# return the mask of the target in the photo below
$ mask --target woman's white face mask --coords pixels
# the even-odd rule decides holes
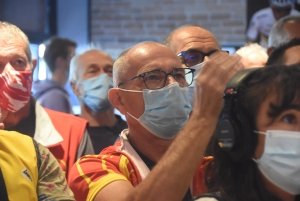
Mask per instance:
[[[289,131],[281,130],[267,130],[266,132],[254,131],[257,133],[265,135],[265,143],[264,150],[263,154],[260,159],[254,160],[262,174],[271,182],[280,188],[289,193],[293,195],[300,194],[300,132]]]

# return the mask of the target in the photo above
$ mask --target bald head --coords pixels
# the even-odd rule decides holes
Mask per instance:
[[[176,55],[184,51],[195,51],[203,53],[206,55],[208,55],[213,52],[220,50],[221,48],[218,42],[212,33],[202,27],[198,26],[190,25],[185,25],[178,28],[173,31],[164,39],[163,44],[170,48]],[[186,62],[185,62],[183,57],[181,57],[181,62],[183,67],[186,67]],[[205,60],[209,58],[207,57],[201,57]],[[195,55],[193,58],[198,58],[200,57]],[[201,62],[204,60],[200,61]]]
[[[70,75],[69,79],[71,83],[74,83],[94,77],[101,75],[99,74],[107,73],[111,76],[112,76],[112,72],[113,60],[108,54],[104,52],[99,50],[93,49],[94,50],[89,50],[79,55],[74,56],[71,62],[70,71]]]
[[[173,31],[167,36],[163,42],[163,44],[170,48],[176,53],[190,49],[206,51],[208,51],[211,49],[220,49],[220,46],[218,42],[214,36],[211,32],[203,28],[204,27],[189,25],[185,25],[183,26],[178,28]]]
[[[120,83],[144,72],[150,71],[156,69],[168,69],[167,66],[174,67],[181,67],[180,61],[174,53],[170,49],[165,46],[155,42],[143,42],[134,46],[123,52],[115,62],[114,65],[114,75],[113,73],[114,81],[114,86],[116,86]]]

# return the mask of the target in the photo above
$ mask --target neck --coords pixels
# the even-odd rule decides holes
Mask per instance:
[[[30,98],[29,100],[25,106],[18,111],[13,113],[14,112],[2,111],[3,121],[5,128],[8,128],[17,125],[20,121],[28,116],[30,112],[30,106],[31,108],[30,102]]]
[[[102,113],[97,112],[99,113],[93,111],[89,108],[83,103],[81,103],[81,117],[85,119],[89,122],[89,126],[94,127],[105,126],[109,127],[113,127],[117,122],[118,121],[114,113],[114,108],[112,107],[106,111]]]
[[[51,80],[55,81],[61,85],[61,86],[65,86],[66,83],[68,78],[67,79],[65,73],[61,68],[57,67],[55,71],[52,73]]]
[[[173,140],[167,140],[159,138],[154,135],[148,131],[135,120],[134,121],[131,117],[127,118],[126,117],[129,130],[129,131],[128,139],[132,145],[147,157],[151,160],[156,163],[159,161],[166,151],[170,145]],[[132,122],[135,121],[137,122]]]
[[[292,195],[285,191],[280,188],[271,182],[261,174],[266,187],[269,191],[270,192],[274,195],[282,200],[287,201],[294,201],[295,197],[296,196]]]

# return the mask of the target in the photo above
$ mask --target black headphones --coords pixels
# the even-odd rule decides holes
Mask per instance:
[[[259,68],[251,68],[239,72],[231,79],[227,85],[223,95],[224,102],[223,109],[221,113],[219,121],[217,125],[215,136],[217,140],[219,146],[226,154],[231,160],[238,162],[249,157],[252,157],[253,135],[253,131],[252,125],[247,116],[241,108],[239,108],[237,103],[238,101],[237,96],[241,89],[241,84],[251,75]]]

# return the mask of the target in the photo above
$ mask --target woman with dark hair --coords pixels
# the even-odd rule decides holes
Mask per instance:
[[[216,129],[216,133],[214,137],[213,151],[214,159],[207,168],[206,181],[208,188],[211,193],[200,197],[194,200],[201,201],[207,200],[242,201],[268,201],[272,200],[285,201],[289,201],[300,200],[300,82],[300,65],[295,65],[291,66],[275,66],[263,68],[259,68],[238,73],[228,84],[224,94],[224,105],[220,120]]]

